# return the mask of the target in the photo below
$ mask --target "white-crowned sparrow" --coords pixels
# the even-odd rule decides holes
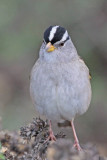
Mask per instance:
[[[75,140],[75,142],[74,146],[79,150],[81,149],[79,143],[75,130],[74,126],[73,121],[76,115],[80,114],[80,115],[84,113],[88,109],[91,99],[91,88],[89,74],[89,70],[82,59],[79,56],[66,29],[60,26],[50,26],[44,33],[44,37],[43,42],[41,46],[38,59],[33,67],[31,74],[30,85],[30,92],[34,105],[39,112],[41,114],[45,115],[50,121],[50,134],[49,138],[52,140],[55,140],[55,137],[52,131],[51,124],[51,120],[60,121],[61,119],[70,121],[72,127]]]

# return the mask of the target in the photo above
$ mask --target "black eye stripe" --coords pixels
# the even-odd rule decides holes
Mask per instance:
[[[69,35],[66,40],[65,39],[64,43],[68,40],[70,39]]]
[[[66,40],[60,43],[59,45],[62,46],[64,45],[66,41],[70,39],[69,35]]]

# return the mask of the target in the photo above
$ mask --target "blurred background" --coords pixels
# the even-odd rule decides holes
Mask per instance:
[[[31,121],[33,117],[37,116],[36,110],[34,108],[31,101],[29,93],[29,77],[31,69],[33,65],[38,57],[38,53],[43,37],[43,33],[46,28],[51,25],[59,25],[63,26],[68,30],[73,42],[76,47],[79,54],[82,57],[89,68],[92,76],[92,80],[91,81],[93,94],[92,99],[91,106],[86,114],[75,119],[75,121],[77,132],[79,136],[80,141],[84,143],[88,141],[93,142],[98,145],[102,153],[105,152],[107,155],[107,0],[65,0],[47,0],[43,1],[37,0],[5,0],[0,2],[0,116],[2,120],[2,125],[3,129],[14,130],[19,130],[20,127],[27,123]],[[71,137],[72,135],[71,129],[67,128],[63,130],[68,133],[68,137]]]

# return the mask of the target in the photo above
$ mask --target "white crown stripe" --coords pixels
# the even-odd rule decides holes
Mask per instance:
[[[61,40],[59,41],[65,41],[66,40],[68,36],[68,32],[66,31],[63,36]]]
[[[55,34],[57,29],[59,26],[55,26],[51,29],[49,37],[49,41],[51,41],[53,39],[54,35]]]

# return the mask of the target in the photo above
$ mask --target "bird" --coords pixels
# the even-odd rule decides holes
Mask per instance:
[[[74,125],[74,119],[77,115],[81,115],[85,113],[89,107],[90,105],[91,97],[92,93],[91,89],[90,76],[89,70],[84,61],[80,58],[68,32],[65,28],[59,25],[53,25],[49,27],[48,27],[44,32],[42,45],[41,45],[39,53],[39,57],[33,67],[31,71],[30,80],[30,93],[33,103],[40,115],[45,115],[46,117],[49,121],[49,135],[48,139],[56,142],[56,138],[53,132],[52,127],[52,121],[55,122],[59,122],[62,120],[66,121],[66,120],[70,122],[72,128],[74,139],[74,147],[79,151],[82,149],[79,143],[79,142]]]

